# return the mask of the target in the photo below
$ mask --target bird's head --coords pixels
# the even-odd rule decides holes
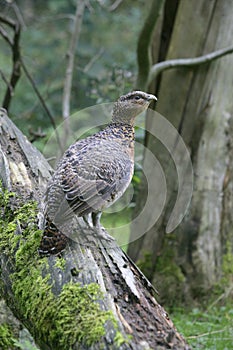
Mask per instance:
[[[147,109],[149,105],[152,100],[156,101],[157,99],[154,95],[150,94],[140,91],[134,91],[122,96],[115,102],[113,110],[112,121],[115,122],[121,122],[133,125],[135,117],[142,112]]]

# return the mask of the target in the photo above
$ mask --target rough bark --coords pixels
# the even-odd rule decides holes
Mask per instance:
[[[230,193],[232,186],[232,121],[233,109],[232,92],[233,58],[231,54],[214,62],[192,69],[175,69],[162,74],[156,110],[168,119],[180,132],[191,153],[194,171],[194,187],[191,205],[183,223],[170,235],[165,235],[165,228],[176,198],[176,168],[171,164],[170,157],[159,142],[151,137],[148,138],[148,147],[156,154],[165,170],[168,187],[166,210],[155,226],[139,241],[131,245],[130,252],[131,257],[142,262],[150,278],[154,278],[163,290],[161,294],[164,301],[181,300],[185,297],[197,297],[205,293],[219,281],[223,273],[223,265],[224,255],[230,248],[232,252],[233,240],[232,231],[230,224],[232,217],[232,197]],[[180,57],[195,57],[224,48],[232,44],[233,27],[232,18],[232,1],[225,0],[208,2],[201,0],[193,2],[181,1],[179,5],[166,59],[176,59]],[[167,272],[167,276],[163,275],[163,266]],[[142,192],[140,198],[144,197]]]
[[[137,77],[136,88],[139,88],[145,91],[148,84],[148,78],[149,72],[151,65],[151,53],[150,49],[151,41],[153,37],[153,33],[158,20],[162,10],[164,4],[164,0],[153,0],[151,3],[151,7],[146,20],[143,27],[138,40],[137,54],[138,64],[138,75]]]
[[[10,19],[5,16],[0,15],[0,23],[7,26],[9,28],[13,31],[13,35],[12,40],[4,28],[4,26],[0,25],[0,34],[2,37],[7,43],[11,48],[12,54],[12,69],[10,79],[8,83],[6,78],[5,80],[7,83],[7,87],[2,106],[9,109],[13,93],[16,86],[19,80],[21,73],[21,56],[19,42],[20,44],[20,36],[21,32],[20,29],[20,25],[16,23]]]
[[[42,232],[37,229],[34,203],[40,203],[45,188],[52,171],[45,159],[28,141],[8,118],[4,110],[1,110],[0,121],[0,176],[3,186],[0,192],[2,207],[2,224],[0,249],[1,277],[2,295],[17,318],[23,322],[33,336],[37,344],[43,349],[149,349],[189,349],[184,339],[176,330],[164,309],[156,302],[152,286],[115,243],[96,240],[89,229],[85,229],[77,235],[75,242],[71,240],[65,252],[62,257],[51,257],[40,259],[37,253],[37,249]],[[16,194],[10,196],[6,189]],[[76,229],[75,225],[71,231]]]

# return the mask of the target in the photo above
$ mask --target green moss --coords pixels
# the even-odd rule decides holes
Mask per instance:
[[[8,350],[12,348],[13,348],[14,342],[14,336],[12,331],[9,325],[8,325],[4,323],[0,325],[0,349],[3,350]]]
[[[26,339],[27,340],[23,340],[17,341],[19,340],[14,340],[14,350],[15,350],[16,346],[18,348],[16,349],[23,350],[38,350],[38,347],[28,340]]]
[[[10,194],[6,191],[0,191],[0,206],[6,214],[0,223],[0,251],[8,252],[10,256],[14,253],[16,270],[10,276],[12,283],[12,290],[14,294],[15,307],[28,324],[29,328],[33,323],[36,337],[56,349],[70,349],[72,345],[76,342],[84,343],[88,346],[99,341],[105,333],[105,327],[106,322],[111,322],[117,332],[117,323],[111,311],[101,310],[100,303],[103,298],[99,285],[94,283],[82,286],[71,281],[64,286],[59,296],[55,296],[52,292],[51,277],[46,271],[48,271],[48,262],[47,258],[39,259],[37,250],[41,237],[41,232],[37,227],[36,212],[37,210],[36,203],[32,202],[25,203],[21,206],[13,213],[10,208],[9,204]],[[56,266],[59,268],[64,268],[65,260],[57,258]],[[20,234],[15,234],[16,229]]]
[[[227,289],[230,288],[231,290],[231,286],[233,282],[233,259],[232,248],[232,244],[229,240],[227,243],[226,241],[226,251],[222,258],[222,275],[220,279],[215,285],[213,289],[213,294],[211,299],[216,300],[216,297],[220,297],[219,301],[220,299],[224,300],[225,299],[224,295],[225,295]]]
[[[62,257],[60,257],[57,259],[56,260],[55,266],[59,269],[64,271],[66,266],[66,260]]]
[[[23,310],[24,316],[34,324],[40,338],[52,345],[57,349],[69,349],[76,341],[85,343],[88,346],[100,340],[105,333],[104,325],[108,321],[115,322],[112,313],[108,311],[101,310],[98,301],[102,299],[103,297],[97,284],[91,284],[83,286],[69,282],[64,286],[60,295],[56,298],[51,291],[51,287],[48,283],[49,276],[42,278],[38,272],[34,270],[29,275],[22,278],[18,277],[14,283],[13,288],[16,297],[19,302],[20,310]],[[35,282],[32,286],[32,275]]]
[[[231,242],[228,241],[226,244],[226,252],[223,256],[222,269],[223,273],[223,277],[227,279],[228,283],[229,282],[229,278],[232,278],[233,274],[233,256],[232,251],[233,251]]]
[[[127,335],[127,339],[120,333],[122,332],[117,331],[114,338],[114,343],[119,349],[120,347],[120,346],[126,343],[129,343],[132,338],[132,335]]]
[[[64,287],[59,299],[59,308],[55,323],[56,328],[56,332],[49,335],[52,337],[57,337],[57,332],[62,335],[61,341],[59,341],[59,344],[63,350],[67,344],[74,344],[76,340],[81,343],[83,342],[88,346],[100,340],[105,333],[104,326],[106,322],[111,321],[116,325],[112,312],[101,310],[99,302],[103,297],[98,285],[94,283],[83,286],[77,284],[67,283]]]

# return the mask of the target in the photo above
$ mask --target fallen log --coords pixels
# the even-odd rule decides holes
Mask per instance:
[[[154,289],[140,271],[119,247],[115,241],[104,241],[94,236],[91,228],[79,227],[78,235],[76,224],[70,224],[71,236],[76,238],[69,240],[68,246],[62,256],[39,257],[38,250],[42,232],[38,227],[38,214],[43,202],[43,192],[53,171],[41,153],[33,146],[8,117],[5,109],[0,110],[0,206],[1,210],[0,227],[0,242],[1,294],[16,317],[29,330],[39,347],[44,350],[93,349],[136,349],[190,349],[185,340],[177,331],[165,310],[156,302]]]

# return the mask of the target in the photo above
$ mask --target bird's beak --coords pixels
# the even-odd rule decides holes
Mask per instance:
[[[147,94],[147,98],[148,102],[151,102],[152,100],[157,101],[157,97],[151,94]]]

